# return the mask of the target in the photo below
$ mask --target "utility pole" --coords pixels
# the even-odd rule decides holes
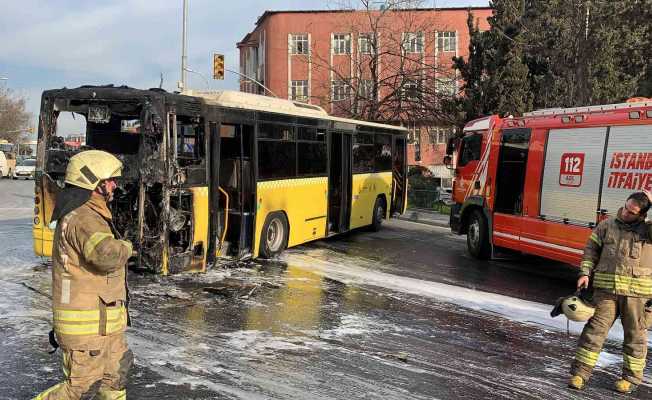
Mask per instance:
[[[188,0],[183,0],[183,11],[182,34],[182,45],[181,68],[181,79],[178,86],[181,91],[186,90],[187,64],[187,28],[188,6]]]

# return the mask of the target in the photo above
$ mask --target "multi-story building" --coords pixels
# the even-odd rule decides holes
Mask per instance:
[[[408,154],[410,165],[420,165],[429,169],[434,176],[441,177],[443,185],[452,177],[443,165],[446,141],[453,129],[441,125],[440,119],[431,104],[436,104],[439,97],[454,95],[459,91],[460,83],[452,66],[452,57],[468,55],[469,37],[467,21],[469,11],[482,31],[488,29],[487,18],[493,13],[489,7],[476,8],[457,8],[390,10],[385,9],[356,11],[340,10],[267,11],[258,18],[255,29],[246,35],[237,46],[240,50],[240,72],[264,85],[267,89],[251,80],[241,79],[240,89],[246,92],[271,95],[319,105],[334,114],[408,125],[412,132]]]

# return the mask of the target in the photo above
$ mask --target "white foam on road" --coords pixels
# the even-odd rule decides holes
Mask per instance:
[[[346,284],[375,286],[403,293],[420,296],[458,305],[462,307],[487,313],[492,313],[511,320],[523,323],[535,325],[560,331],[566,331],[566,319],[562,316],[555,318],[550,317],[551,305],[539,303],[447,284],[443,283],[428,281],[381,272],[370,268],[374,263],[368,263],[370,267],[350,264],[360,260],[362,265],[368,264],[359,259],[338,258],[335,262],[331,254],[324,254],[327,250],[317,249],[307,254],[288,250],[283,257],[288,264],[309,270],[326,277],[340,281]],[[623,342],[623,330],[619,319],[614,325],[609,334],[609,339]],[[580,334],[584,324],[570,321],[569,330],[576,334]]]

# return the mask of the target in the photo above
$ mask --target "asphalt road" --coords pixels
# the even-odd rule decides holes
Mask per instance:
[[[452,235],[444,228],[392,220],[378,233],[360,231],[288,250],[280,260],[270,263],[247,263],[214,269],[206,274],[162,278],[131,273],[133,325],[127,335],[137,360],[128,387],[129,398],[141,399],[353,399],[481,399],[601,399],[615,396],[610,387],[619,374],[621,359],[618,337],[608,341],[589,389],[580,393],[566,389],[565,382],[581,325],[571,325],[571,335],[566,334],[564,321],[547,316],[553,300],[573,289],[575,271],[568,266],[532,257],[515,257],[509,260],[479,262],[466,255],[464,238]],[[0,180],[0,268],[0,342],[0,363],[8,373],[0,375],[0,398],[24,400],[62,379],[59,365],[60,354],[48,355],[50,270],[47,263],[32,254],[31,229],[33,182]],[[645,383],[632,398],[652,398],[648,381],[652,371],[648,367]]]

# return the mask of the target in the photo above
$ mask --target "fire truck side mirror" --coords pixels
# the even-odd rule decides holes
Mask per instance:
[[[452,161],[452,156],[450,155],[446,155],[443,159],[443,164],[447,167],[445,168],[453,170]]]
[[[448,139],[446,147],[446,154],[448,155],[452,155],[454,152],[456,148],[457,141],[456,138],[452,137]]]

